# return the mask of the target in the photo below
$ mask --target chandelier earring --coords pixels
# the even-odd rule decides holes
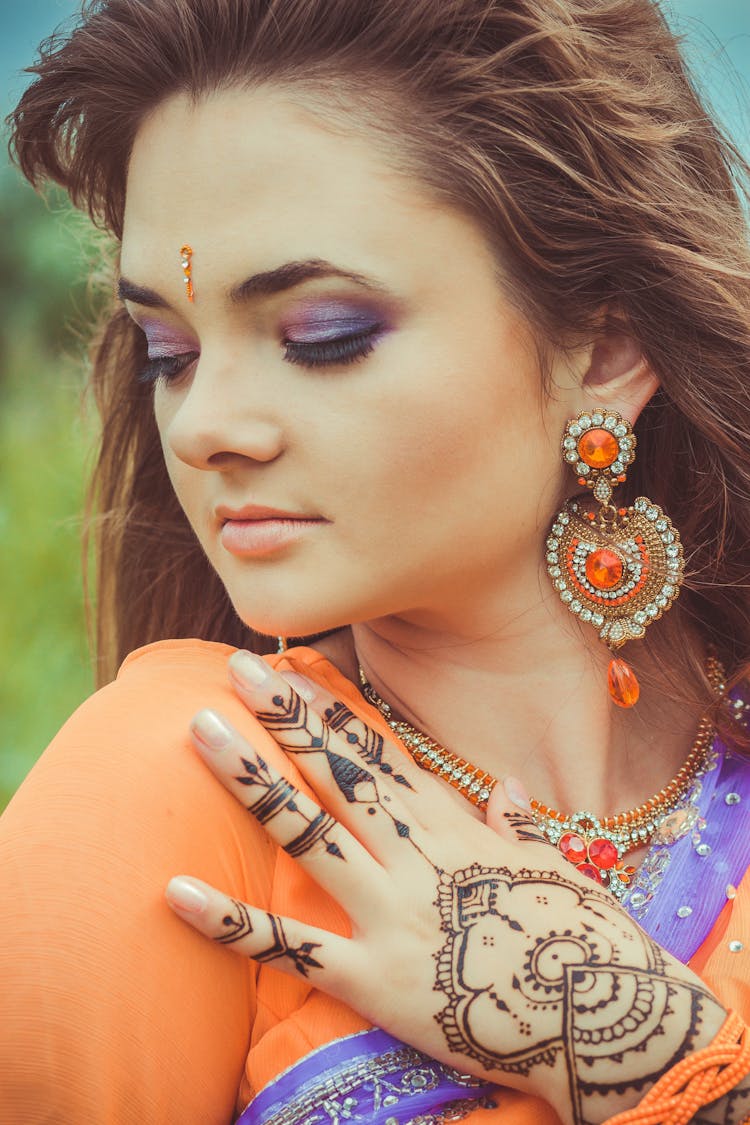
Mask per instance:
[[[646,628],[663,615],[677,598],[683,578],[684,556],[679,534],[661,508],[646,497],[638,497],[630,507],[617,507],[611,502],[615,488],[626,480],[627,470],[635,459],[636,438],[628,421],[614,410],[585,412],[568,422],[562,440],[562,459],[575,473],[579,484],[589,489],[599,507],[592,511],[580,497],[569,501],[555,519],[546,542],[548,574],[566,609],[595,628],[611,653],[608,675],[609,694],[616,705],[627,708],[636,704],[641,691],[634,670],[616,653],[624,643],[644,637]]]

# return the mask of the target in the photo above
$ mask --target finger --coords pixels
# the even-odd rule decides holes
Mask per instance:
[[[415,817],[405,805],[403,795],[412,790],[407,779],[394,781],[395,770],[382,751],[385,739],[371,731],[372,739],[363,744],[330,727],[326,720],[279,675],[253,654],[238,652],[230,660],[230,672],[239,695],[277,742],[292,758],[311,786],[345,825],[385,864],[387,857],[392,861],[402,854],[402,840],[414,838],[412,833]],[[390,822],[390,834],[383,833],[383,821]],[[405,761],[394,748],[393,753],[397,761]]]
[[[267,963],[293,976],[301,975],[314,981],[317,986],[334,995],[340,992],[345,967],[351,959],[349,940],[332,933],[286,918],[275,915],[232,898],[194,877],[178,876],[170,880],[165,893],[168,904],[178,916],[207,937],[261,963]]]
[[[348,746],[355,746],[368,761],[375,761],[382,771],[391,776],[392,780],[407,787],[409,792],[398,791],[409,811],[411,823],[415,829],[423,828],[429,831],[430,825],[439,825],[442,838],[463,833],[462,821],[456,814],[457,807],[455,789],[448,788],[451,767],[434,776],[412,759],[408,752],[385,740],[362,719],[326,689],[296,672],[283,670],[280,674],[306,701],[310,707],[323,717],[328,727],[346,739]],[[518,793],[522,801],[525,797],[525,792],[519,787]]]
[[[402,796],[407,799],[406,792],[416,793],[424,780],[425,774],[396,744],[385,739],[378,731],[371,727],[348,706],[324,688],[296,672],[283,670],[280,675],[325,723],[329,730],[338,734],[345,742],[348,748],[373,769],[378,771],[406,791]]]
[[[517,778],[507,777],[502,781],[494,785],[487,804],[486,824],[501,837],[510,842],[529,844],[542,844],[551,846],[533,820],[531,803],[525,788]]]
[[[461,827],[456,817],[455,794],[443,784],[443,774],[434,776],[414,759],[409,752],[395,741],[386,740],[345,704],[324,688],[296,672],[283,670],[280,675],[299,693],[304,693],[309,706],[322,716],[328,727],[346,739],[347,746],[356,748],[361,757],[372,763],[398,787],[397,794],[406,809],[414,826],[429,829],[430,825],[439,824],[443,833],[451,826]]]
[[[223,717],[212,711],[203,710],[192,720],[191,729],[196,747],[211,770],[288,854],[300,862],[316,881],[337,899],[345,909],[357,915],[371,900],[373,887],[384,880],[384,873],[377,861],[358,840],[327,811],[293,785],[265,760]]]

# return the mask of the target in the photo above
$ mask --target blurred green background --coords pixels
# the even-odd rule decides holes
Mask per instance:
[[[80,558],[80,518],[86,468],[94,443],[94,424],[81,402],[86,346],[86,327],[97,307],[87,281],[98,255],[86,220],[73,212],[58,192],[39,199],[2,157],[0,165],[0,533],[0,810],[58,727],[93,688],[85,633]],[[743,150],[750,153],[750,4],[745,0],[672,0],[663,7],[685,40],[698,82]],[[4,118],[27,81],[20,71],[33,60],[38,43],[79,8],[73,0],[31,0],[11,5],[6,1],[0,21],[0,100]]]

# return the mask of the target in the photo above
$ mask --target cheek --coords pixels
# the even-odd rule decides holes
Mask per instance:
[[[366,446],[379,467],[374,482],[377,491],[384,490],[397,497],[400,508],[438,500],[443,504],[453,499],[461,515],[467,515],[461,509],[465,503],[499,502],[500,491],[506,492],[543,465],[545,474],[549,472],[546,442],[535,452],[531,435],[541,427],[535,372],[533,380],[501,360],[488,365],[486,353],[482,358],[485,370],[469,362],[447,369],[429,365],[405,393],[386,399],[373,414],[373,431]]]

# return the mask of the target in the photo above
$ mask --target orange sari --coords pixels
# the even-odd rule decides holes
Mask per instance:
[[[89,699],[70,719],[31,772],[0,820],[0,880],[3,917],[0,941],[0,1123],[104,1122],[116,1125],[174,1122],[184,1125],[228,1125],[261,1088],[312,1050],[370,1026],[355,1012],[313,988],[307,980],[256,964],[202,938],[173,915],[164,902],[164,888],[172,874],[189,873],[262,908],[347,934],[347,915],[267,835],[206,769],[189,744],[188,721],[204,705],[222,711],[263,755],[303,789],[301,775],[231,690],[226,671],[228,646],[195,641],[168,641],[138,650],[126,660],[116,681]],[[746,877],[690,963],[725,1004],[750,1020],[750,881]],[[310,649],[297,649],[270,662],[304,671],[387,734],[388,730],[355,689],[324,657]],[[499,1089],[496,1109],[476,1109],[470,1119],[514,1125],[558,1125],[559,1117],[547,1103]]]

